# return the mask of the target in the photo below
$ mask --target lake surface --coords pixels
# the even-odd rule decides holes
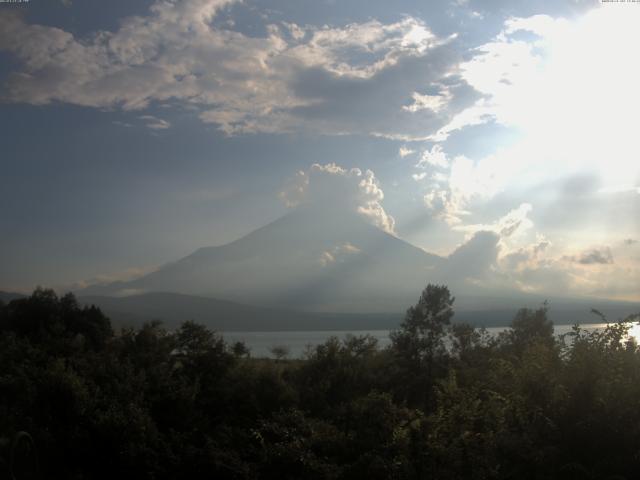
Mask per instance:
[[[390,330],[362,330],[360,331],[293,331],[271,332],[221,332],[227,342],[243,341],[250,349],[252,357],[272,357],[270,349],[275,346],[285,346],[289,348],[289,358],[300,358],[308,348],[324,343],[328,339],[333,336],[341,339],[348,335],[362,336],[368,334],[376,338],[381,349],[391,344],[389,336]],[[572,325],[554,325],[554,331],[557,336],[571,332]],[[593,330],[606,327],[605,323],[581,324],[583,330]],[[507,329],[505,327],[490,327],[485,329],[493,336]],[[630,331],[631,335],[638,336],[635,331]]]

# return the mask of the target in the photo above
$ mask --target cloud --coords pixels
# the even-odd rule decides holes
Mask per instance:
[[[403,158],[414,153],[416,151],[405,146],[401,146],[398,153],[399,154],[401,158]]]
[[[419,171],[411,175],[413,179],[424,184],[427,190],[423,197],[423,202],[427,210],[433,217],[443,220],[450,225],[456,225],[462,222],[461,217],[467,214],[464,208],[466,201],[465,194],[456,187],[456,178],[461,177],[453,167],[453,164],[448,158],[441,145],[435,143],[431,148],[423,151],[421,157],[414,167]],[[459,161],[462,157],[456,159],[454,163]]]
[[[524,292],[552,295],[586,296],[612,298],[623,300],[640,301],[636,286],[640,280],[640,257],[636,248],[637,243],[617,242],[617,248],[606,246],[586,248],[571,244],[566,238],[554,244],[542,234],[535,232],[533,221],[529,218],[533,211],[531,204],[524,203],[490,224],[453,224],[453,230],[468,233],[468,240],[450,255],[452,270],[452,282],[456,281],[455,271],[464,274],[464,264],[471,264],[467,281],[484,288],[496,289],[505,291],[515,289]],[[584,237],[578,235],[577,240],[582,241]]]
[[[432,215],[445,221],[456,230],[496,230],[495,225],[486,223],[486,211],[502,208],[505,202],[536,206],[529,216],[550,239],[561,234],[564,243],[580,248],[580,237],[609,236],[613,228],[619,236],[633,235],[637,228],[638,191],[640,179],[637,159],[640,153],[633,129],[640,105],[638,69],[632,66],[635,44],[628,39],[639,37],[635,26],[640,18],[640,10],[596,9],[573,21],[542,15],[507,19],[498,35],[471,51],[458,68],[462,79],[481,94],[474,104],[453,116],[450,122],[429,138],[432,144],[417,165],[414,177],[422,184],[425,207]],[[484,156],[475,157],[473,151],[460,155],[449,154],[459,148],[462,138],[499,130],[512,132],[514,139]],[[525,225],[516,222],[511,226],[521,233]],[[512,248],[522,247],[513,242]]]
[[[381,203],[384,198],[384,194],[372,170],[363,171],[357,168],[353,168],[348,170],[333,163],[324,165],[313,164],[308,171],[299,171],[286,189],[279,193],[279,197],[289,207],[303,206],[334,214],[338,214],[342,212],[359,214],[378,227],[390,233],[394,232],[395,221],[384,209]]]
[[[564,258],[569,261],[576,262],[583,265],[605,265],[614,263],[613,257],[609,247],[605,247],[601,249],[592,249],[575,256],[565,256]]]
[[[487,247],[482,258],[498,260],[487,270],[482,282],[488,286],[549,294],[586,295],[639,300],[637,288],[640,271],[640,257],[634,249],[636,243],[610,239],[613,231],[618,238],[632,238],[637,229],[640,171],[636,159],[640,153],[632,128],[639,109],[638,72],[629,60],[634,54],[629,38],[636,38],[640,11],[624,12],[619,9],[597,9],[572,22],[547,16],[509,19],[495,38],[471,51],[459,68],[461,78],[481,94],[471,106],[453,115],[450,122],[428,137],[429,148],[424,151],[412,177],[422,185],[424,204],[430,214],[448,223],[450,239],[456,231],[465,233],[469,243],[478,232],[492,232],[498,237],[497,254]],[[478,157],[463,144],[479,132],[491,138],[508,131],[513,139],[491,152]],[[591,248],[584,244],[586,238],[599,238],[615,246]],[[621,79],[619,87],[611,72]],[[621,48],[614,46],[628,38]]]
[[[148,266],[144,267],[131,267],[120,271],[98,275],[89,279],[77,281],[70,285],[61,286],[57,289],[61,291],[68,290],[78,290],[94,286],[98,286],[107,285],[116,282],[126,282],[134,280],[157,270],[158,266]],[[139,294],[144,292],[135,292]]]
[[[431,95],[421,94],[417,92],[413,92],[412,97],[413,102],[409,105],[401,107],[403,110],[414,113],[424,110],[431,110],[437,113],[447,106],[451,98],[451,93],[447,90],[443,90],[443,92],[436,95]]]
[[[139,289],[132,288],[128,289],[122,289],[115,292],[114,292],[113,296],[116,297],[120,297],[118,298],[133,296],[137,295],[141,295],[148,292],[146,289]]]
[[[507,253],[500,258],[500,264],[504,271],[511,272],[520,272],[526,269],[538,268],[542,259],[543,254],[548,250],[551,245],[551,242],[541,237],[536,243],[521,247],[514,251]]]
[[[225,53],[220,47],[220,38],[209,36],[209,23],[219,9],[230,3],[226,0],[194,0],[186,2],[159,1],[153,4],[147,17],[128,17],[122,20],[120,28],[117,32],[98,31],[82,40],[59,28],[26,24],[19,15],[5,15],[0,20],[0,45],[3,50],[11,52],[21,63],[21,70],[10,74],[6,83],[4,100],[40,105],[57,101],[92,107],[119,107],[127,110],[144,108],[153,100],[166,100],[172,98],[188,99],[203,92],[193,71],[201,69],[205,61],[224,61]],[[209,49],[201,43],[209,39],[212,43]],[[242,53],[242,45],[237,50],[230,55]],[[204,49],[198,56],[195,50]]]
[[[553,168],[556,175],[595,172],[603,182],[602,188],[607,191],[637,188],[640,177],[636,159],[640,153],[633,128],[640,104],[637,85],[640,81],[640,73],[630,60],[636,53],[634,46],[640,39],[636,26],[640,18],[640,9],[596,8],[574,21],[543,15],[508,19],[499,34],[490,41],[472,50],[469,59],[460,64],[461,77],[482,95],[474,105],[458,114],[433,137],[443,141],[452,132],[471,126],[490,122],[517,129],[520,136],[516,146],[507,153],[513,163],[518,163],[518,173],[526,175],[529,171],[546,172],[545,168]]]
[[[420,20],[407,16],[396,22],[384,23],[377,20],[336,26],[321,26],[265,23],[266,36],[252,37],[231,29],[228,22],[221,26],[214,22],[218,14],[237,0],[156,0],[146,15],[125,17],[116,31],[98,31],[80,38],[59,28],[26,23],[17,13],[0,17],[0,50],[12,53],[19,67],[6,77],[2,101],[41,105],[59,102],[92,107],[140,111],[157,102],[192,108],[203,122],[212,123],[229,135],[260,132],[277,133],[308,130],[330,134],[373,134],[393,138],[423,138],[449,122],[452,116],[472,103],[477,95],[458,74],[459,53],[451,45],[455,37],[439,38]]]
[[[436,189],[431,190],[423,196],[423,201],[425,206],[429,213],[435,218],[441,219],[451,226],[456,225],[462,222],[461,217],[468,213],[462,207],[458,198],[453,194],[451,190],[441,189]],[[420,175],[413,178],[420,181]]]
[[[493,169],[487,169],[483,163],[474,161],[462,155],[458,156],[451,160],[447,156],[440,145],[436,144],[430,150],[426,150],[416,166],[418,170],[429,172],[428,176],[418,174],[419,179],[426,179],[426,192],[423,197],[424,203],[428,211],[436,218],[440,218],[452,226],[462,224],[463,218],[470,215],[469,206],[475,201],[489,198],[499,191],[500,187],[497,176],[493,174]]]
[[[539,115],[538,105],[549,101],[541,87],[546,84],[543,53],[551,40],[562,41],[562,33],[567,34],[568,22],[545,15],[537,15],[526,18],[511,18],[506,20],[500,33],[491,41],[473,49],[469,59],[460,65],[461,75],[470,85],[483,94],[471,107],[461,112],[447,125],[442,128],[434,137],[441,141],[446,139],[452,132],[466,127],[494,121],[511,126],[521,126],[530,121],[534,108]],[[515,35],[523,31],[529,32],[539,36],[533,40],[523,40]]]
[[[525,232],[533,227],[533,223],[529,217],[529,215],[533,208],[531,204],[527,203],[523,203],[517,208],[510,211],[505,215],[494,222],[490,224],[481,224],[459,225],[455,226],[454,229],[466,232],[491,231],[497,234],[502,238],[509,238]]]
[[[360,252],[361,250],[348,242],[338,245],[329,250],[324,251],[320,256],[319,263],[324,267],[325,267],[331,264],[340,262],[344,261],[347,256],[356,254]]]
[[[534,226],[528,216],[532,209],[531,204],[525,203],[520,205],[517,209],[511,211],[498,222],[499,234],[504,237],[509,237],[522,230],[526,230]]]
[[[353,23],[339,28],[327,26],[309,29],[309,41],[294,46],[287,52],[309,66],[320,66],[337,75],[358,78],[370,78],[382,70],[397,63],[402,57],[422,55],[442,42],[420,21],[411,17],[406,17],[402,20],[391,24],[383,24],[376,20],[363,23]],[[298,39],[304,38],[303,29],[296,27],[300,30],[297,35]],[[367,56],[357,55],[367,53]]]
[[[416,165],[417,168],[422,168],[422,169],[430,167],[445,168],[449,167],[449,161],[441,145],[435,143],[430,150],[426,150],[424,151],[420,160]]]
[[[499,253],[499,242],[500,238],[496,233],[488,231],[478,231],[468,241],[456,249],[453,253],[449,255],[444,274],[446,278],[454,280],[462,278],[478,280],[486,277],[496,265]]]
[[[137,117],[145,122],[147,128],[154,130],[161,130],[170,128],[171,123],[167,121],[151,115],[142,115],[142,116]]]
[[[557,296],[565,295],[574,296],[610,298],[633,301],[640,301],[637,289],[640,279],[640,257],[622,244],[618,250],[608,247],[602,247],[573,251],[570,246],[553,245],[549,240],[540,236],[537,241],[514,250],[505,252],[498,259],[497,267],[487,279],[487,283],[503,289],[515,288],[522,291]]]

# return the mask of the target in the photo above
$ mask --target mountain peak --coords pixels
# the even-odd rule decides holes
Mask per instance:
[[[117,295],[126,292],[162,291],[205,296],[263,305],[330,311],[396,311],[399,303],[394,300],[392,305],[385,303],[399,296],[404,307],[424,282],[430,272],[442,262],[441,258],[427,253],[373,225],[363,216],[352,212],[330,211],[304,206],[297,208],[286,215],[226,245],[200,248],[192,254],[136,280],[115,285],[88,289],[83,294]]]

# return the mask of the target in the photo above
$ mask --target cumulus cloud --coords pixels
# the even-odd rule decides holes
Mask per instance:
[[[526,266],[537,268],[538,264],[534,264],[549,246],[550,242],[543,237],[539,238],[536,244],[512,250],[508,250],[509,240],[522,230],[528,230],[534,225],[528,218],[528,214],[531,210],[531,204],[522,204],[491,224],[461,225],[455,225],[453,229],[468,233],[466,242],[455,249],[449,256],[444,275],[453,280],[463,277],[474,280],[483,280],[487,282],[485,286],[497,286],[500,282],[500,276],[505,272],[521,271]]]
[[[526,292],[558,296],[583,296],[611,298],[634,301],[640,301],[637,289],[640,279],[640,258],[634,248],[619,244],[619,248],[605,247],[590,248],[586,250],[574,249],[568,245],[555,245],[539,233],[534,241],[509,250],[502,239],[494,232],[489,232],[496,236],[495,250],[492,250],[489,243],[485,248],[470,248],[479,256],[474,261],[482,268],[475,268],[476,273],[484,272],[483,285],[505,291],[515,289]],[[467,243],[471,245],[479,231]],[[468,244],[463,244],[459,249],[466,249]]]
[[[462,222],[461,217],[469,213],[464,210],[461,200],[451,190],[435,188],[425,194],[423,198],[424,204],[429,213],[435,218],[441,219],[451,226],[457,225]],[[420,180],[420,176],[413,178]]]
[[[623,257],[619,251],[616,255],[620,261],[613,262],[614,252],[607,248],[593,249],[571,255],[551,255],[549,246],[545,246],[542,251],[528,248],[526,252],[520,252],[510,254],[501,259],[498,284],[501,278],[504,286],[515,285],[524,291],[532,291],[557,295],[590,296],[613,298],[624,300],[639,301],[637,286],[640,281],[639,259],[631,256]],[[516,258],[521,253],[523,258]]]
[[[417,168],[421,168],[423,169],[428,167],[447,168],[449,165],[449,161],[441,145],[435,143],[430,150],[425,150],[422,155],[419,162],[416,165]]]
[[[461,280],[466,285],[474,285],[490,289],[497,289],[503,292],[517,290],[524,292],[558,296],[585,296],[615,298],[623,300],[639,301],[637,286],[640,279],[639,259],[628,256],[620,264],[613,263],[613,253],[609,248],[592,249],[572,255],[558,254],[558,249],[548,240],[541,236],[535,241],[512,250],[507,250],[500,235],[492,231],[480,231],[475,233],[449,256],[441,276],[452,285],[460,285]]]
[[[433,217],[444,220],[453,232],[464,232],[469,243],[481,232],[490,232],[497,236],[497,254],[489,248],[484,250],[485,283],[499,288],[572,295],[591,295],[638,300],[637,286],[640,273],[640,257],[634,249],[633,233],[637,230],[638,190],[638,146],[632,130],[638,109],[638,72],[627,60],[633,56],[633,42],[617,50],[614,43],[637,36],[637,23],[640,13],[609,9],[597,9],[572,22],[547,16],[509,19],[495,38],[473,50],[460,67],[462,78],[482,94],[473,105],[453,116],[449,123],[427,138],[432,144],[423,152],[412,176],[423,188],[424,205]],[[495,128],[516,133],[512,142],[481,157],[454,156],[449,154],[449,147],[459,148],[461,139],[475,131],[492,132]],[[614,247],[598,247],[585,250],[584,238],[601,238],[610,243],[613,230],[620,239],[629,236],[629,241],[616,240]],[[609,83],[612,70],[625,78],[608,95],[593,95]],[[490,212],[497,212],[508,201],[512,210],[496,220],[487,222]],[[584,104],[591,106],[585,113]]]
[[[500,237],[495,232],[485,231],[478,231],[468,241],[456,249],[448,258],[445,275],[451,278],[455,279],[464,277],[477,280],[484,278],[488,275],[497,262],[499,253],[499,243]]]
[[[358,133],[407,138],[424,137],[448,122],[453,114],[472,103],[475,93],[457,74],[458,53],[449,45],[453,38],[439,38],[420,20],[408,16],[396,22],[384,23],[376,20],[337,26],[321,26],[265,23],[265,37],[252,37],[213,22],[219,13],[238,0],[156,0],[146,15],[125,17],[116,31],[98,31],[81,38],[59,28],[25,23],[20,15],[11,11],[0,18],[0,50],[11,53],[18,62],[18,69],[7,76],[1,100],[39,105],[57,102],[93,107],[141,110],[153,103],[167,103],[193,107],[203,122],[213,123],[229,135],[257,132],[278,133],[306,129],[332,134]],[[425,88],[437,94],[424,94]]]
[[[512,237],[532,230],[528,219],[521,220],[523,211],[515,212],[511,224],[485,224],[487,207],[494,209],[506,198],[534,206],[537,227],[550,236],[563,235],[563,243],[577,242],[581,235],[609,237],[614,228],[619,236],[632,236],[637,227],[638,192],[640,176],[636,159],[640,153],[633,128],[639,107],[638,71],[627,59],[633,57],[632,38],[638,38],[637,27],[640,11],[624,12],[619,9],[595,9],[581,18],[571,21],[544,15],[508,19],[499,34],[485,44],[473,49],[460,66],[461,77],[482,95],[473,105],[454,116],[450,122],[429,138],[435,144],[425,151],[413,177],[422,184],[425,206],[432,216],[442,219],[455,229],[471,232],[487,229],[502,234],[512,242],[510,251],[521,247]],[[516,133],[512,142],[481,157],[449,156],[447,149],[472,131],[492,132],[495,126]],[[605,254],[584,257],[585,264],[579,263],[580,256],[567,247],[565,252],[556,252],[558,258],[575,257],[575,262],[564,262],[564,269],[602,265],[611,259]],[[612,70],[622,81],[602,95],[593,95],[609,83]],[[627,42],[620,48],[614,46],[619,42]],[[479,129],[469,128],[481,124],[486,125]],[[461,137],[449,137],[456,131]]]
[[[474,201],[490,198],[500,189],[496,177],[490,170],[484,169],[482,164],[461,155],[450,160],[440,145],[436,144],[431,149],[424,152],[421,159],[416,166],[419,171],[427,174],[422,176],[419,172],[414,179],[426,180],[426,192],[423,198],[426,207],[433,217],[442,219],[452,226],[461,224],[464,218],[470,215],[469,207]]]
[[[313,164],[308,171],[299,171],[288,187],[279,194],[279,198],[289,207],[303,206],[338,214],[342,212],[359,214],[378,227],[393,234],[395,222],[394,218],[385,211],[381,203],[384,198],[384,194],[372,170],[363,171],[357,168],[346,169],[333,163],[324,165]]]
[[[510,272],[520,272],[526,269],[536,268],[540,267],[540,263],[544,254],[551,245],[551,242],[543,238],[534,243],[518,248],[514,251],[508,253],[500,258],[500,264],[503,270]]]
[[[430,147],[423,156],[442,155],[443,162],[420,161],[413,176],[425,187],[424,203],[431,215],[445,221],[453,232],[465,232],[467,241],[451,254],[449,265],[454,273],[458,264],[460,275],[464,274],[464,264],[468,263],[472,266],[466,284],[478,280],[475,285],[506,290],[517,289],[524,292],[534,292],[542,294],[579,296],[588,295],[638,301],[637,285],[640,272],[640,256],[634,251],[636,244],[632,239],[618,241],[619,250],[607,247],[585,249],[579,245],[584,235],[594,235],[600,226],[594,224],[594,215],[609,212],[610,218],[624,219],[637,208],[637,201],[632,192],[605,193],[599,190],[600,180],[589,175],[570,176],[551,182],[540,179],[540,183],[530,190],[521,189],[516,193],[508,188],[519,187],[534,175],[514,175],[513,159],[501,152],[476,161],[461,156],[450,159],[441,148]],[[562,230],[549,230],[550,219],[564,217],[573,222],[584,210],[588,224],[588,231],[568,237]],[[534,201],[522,202],[492,222],[473,222],[481,214],[485,219],[488,211],[494,211],[508,198],[528,198]],[[561,235],[560,240],[553,243],[536,229],[542,226],[551,232],[551,238]],[[617,227],[621,234],[630,234],[629,226],[622,222]],[[498,200],[496,195],[506,190],[510,193]],[[449,279],[454,283],[459,277],[452,273]],[[441,168],[432,163],[441,163]]]
[[[636,244],[623,241],[617,243],[618,247],[601,246],[586,249],[572,246],[566,242],[556,245],[543,235],[535,232],[533,221],[529,217],[534,208],[530,204],[524,203],[489,224],[460,224],[452,226],[455,230],[467,233],[468,240],[459,247],[449,256],[452,282],[456,282],[456,272],[463,275],[468,264],[467,282],[476,280],[475,284],[507,291],[515,289],[525,292],[552,295],[595,296],[639,301],[637,286],[640,279],[640,257],[637,253]]]

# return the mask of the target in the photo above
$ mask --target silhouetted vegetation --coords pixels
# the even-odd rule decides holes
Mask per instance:
[[[41,478],[258,479],[634,479],[640,471],[640,349],[626,333],[634,317],[591,333],[576,326],[566,339],[554,337],[546,305],[535,311],[523,309],[515,316],[511,328],[495,338],[464,324],[451,324],[454,301],[446,287],[428,285],[397,331],[392,332],[392,346],[381,350],[372,336],[335,338],[310,349],[304,359],[288,359],[286,347],[274,347],[277,360],[251,358],[244,343],[227,344],[221,336],[191,321],[170,332],[157,322],[115,332],[98,308],[80,307],[72,295],[57,297],[52,291],[38,289],[29,297],[0,305],[0,467],[9,479],[10,443],[17,435],[29,449],[32,441],[38,450]],[[23,474],[35,475],[33,467],[24,467]]]

